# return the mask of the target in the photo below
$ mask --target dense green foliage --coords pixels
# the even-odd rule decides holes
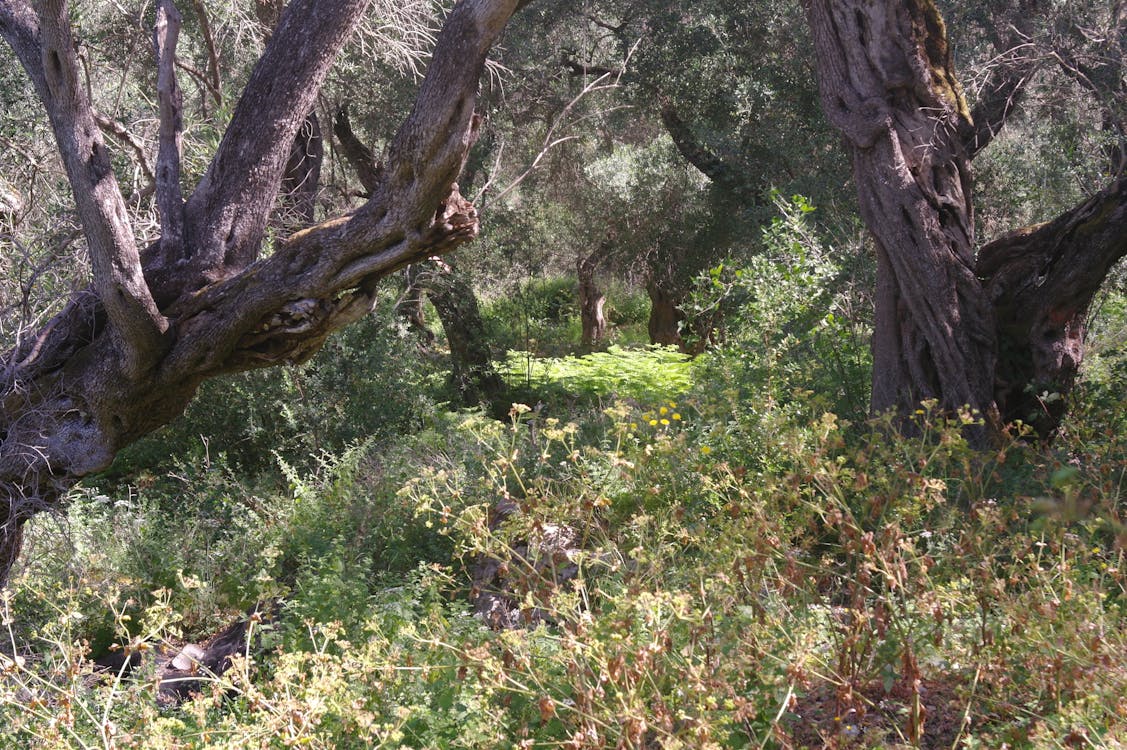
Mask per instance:
[[[0,599],[6,636],[0,651],[0,748],[646,748],[1121,747],[1127,744],[1127,288],[1122,268],[1111,276],[1091,317],[1088,358],[1060,436],[1043,445],[1017,423],[988,452],[969,449],[960,428],[979,417],[919,406],[909,438],[869,412],[874,261],[855,211],[844,154],[820,115],[800,3],[534,2],[515,19],[485,83],[482,132],[459,183],[483,211],[483,236],[455,257],[481,302],[482,327],[507,390],[503,403],[466,407],[449,383],[452,353],[432,305],[422,308],[436,338],[428,342],[398,317],[405,292],[389,283],[374,313],[330,340],[312,361],[207,381],[182,418],[122,451],[112,469],[75,489],[64,512],[29,523],[24,561]],[[0,342],[6,347],[85,284],[86,261],[65,189],[31,90],[5,48],[0,51],[0,140],[8,179],[32,186],[20,211],[0,211]],[[1056,215],[1099,187],[1115,134],[1098,126],[1117,103],[1052,77],[1039,61],[1028,99],[976,165],[981,238]],[[326,133],[339,106],[348,105],[357,135],[377,151],[406,110],[441,13],[436,3],[375,2],[359,37],[333,70],[316,110]],[[206,4],[223,67],[222,97],[208,93],[200,16],[186,13],[180,57],[197,71],[187,92],[186,183],[203,171],[264,36],[247,3]],[[97,103],[148,143],[155,128],[145,63],[100,73],[96,61],[130,59],[147,41],[150,8],[74,3]],[[182,707],[158,703],[154,667],[261,605],[245,655]],[[996,59],[985,5],[949,2],[972,105]],[[596,351],[582,351],[576,261],[595,256],[609,332]],[[1103,10],[1089,2],[1057,3],[1027,33],[1084,44]],[[329,147],[317,216],[355,206],[358,181],[341,155]],[[676,110],[695,141],[740,177],[737,184],[710,179],[682,153],[661,114]],[[648,346],[647,320],[655,287],[677,303],[682,348]],[[139,224],[155,232],[154,207],[125,148],[115,163]],[[131,673],[97,670],[94,660],[119,652],[145,655],[146,665]]]
[[[1058,746],[1071,736],[1103,748],[1125,741],[1127,585],[1121,496],[1126,466],[1121,340],[1108,336],[1066,432],[1050,451],[1013,438],[986,455],[968,449],[955,422],[921,410],[919,438],[904,441],[862,418],[865,349],[842,295],[842,268],[827,254],[804,201],[795,199],[764,232],[765,253],[743,266],[726,265],[702,276],[695,299],[699,308],[724,307],[724,341],[692,362],[664,350],[612,350],[586,358],[547,359],[513,353],[508,360],[538,407],[514,406],[507,422],[407,401],[408,421],[371,422],[371,400],[397,404],[396,391],[441,397],[440,386],[398,381],[387,362],[420,362],[429,356],[366,324],[299,371],[274,380],[252,378],[201,403],[162,439],[181,441],[255,413],[268,414],[295,382],[340,383],[341,398],[290,400],[303,424],[325,430],[317,443],[285,420],[229,434],[229,448],[183,452],[171,471],[149,449],[132,452],[129,470],[74,497],[67,519],[45,519],[33,529],[30,561],[4,599],[10,642],[0,703],[2,741],[11,747],[713,747]],[[250,653],[183,708],[159,708],[147,673],[93,675],[91,659],[112,645],[150,654],[211,633],[254,602],[280,601],[278,620],[259,623]],[[495,631],[468,604],[481,587],[497,592],[523,626]],[[1121,330],[1122,298],[1106,301],[1101,335]],[[562,283],[541,285],[536,304],[550,312]],[[492,560],[498,577],[481,579],[485,560]]]

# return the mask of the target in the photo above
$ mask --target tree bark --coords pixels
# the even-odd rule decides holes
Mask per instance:
[[[606,336],[606,319],[604,313],[606,297],[603,291],[598,287],[595,276],[600,265],[605,259],[609,248],[604,244],[588,255],[580,257],[577,262],[578,289],[581,318],[581,347],[587,351],[592,351],[601,346]]]
[[[667,346],[682,346],[680,323],[685,318],[678,306],[679,300],[670,289],[670,281],[653,272],[646,281],[646,290],[651,302],[651,307],[647,325],[651,344]]]
[[[1059,426],[1084,353],[1085,325],[1090,304],[1113,265],[1127,254],[1127,178],[1120,178],[1088,201],[1045,224],[1014,232],[985,245],[979,254],[978,271],[995,306],[999,340],[999,359],[994,395],[1004,421],[1021,420],[1033,426],[1041,436],[1051,436]]]
[[[368,195],[371,195],[378,185],[381,177],[381,169],[372,151],[357,137],[352,129],[347,104],[339,108],[333,120],[333,131],[337,138],[342,152],[357,176]]]
[[[315,218],[316,199],[320,185],[320,173],[324,155],[322,137],[319,121],[315,112],[311,112],[305,119],[296,137],[284,170],[281,190],[284,200],[282,223],[288,230],[293,231],[312,224]]]
[[[943,23],[932,0],[807,0],[807,15],[814,34],[821,92],[827,117],[844,133],[853,158],[861,211],[877,245],[878,271],[874,338],[873,411],[911,414],[923,400],[934,399],[949,412],[969,404],[986,417],[986,427],[972,426],[966,433],[972,444],[983,445],[1003,420],[1025,419],[1046,439],[1056,430],[1083,355],[1084,320],[1092,299],[1115,262],[1127,252],[1127,192],[1123,178],[1050,223],[1012,233],[985,246],[974,262],[968,149],[977,153],[987,136],[970,119],[952,68]],[[1012,107],[988,107],[996,121],[987,134],[995,133]]]
[[[875,240],[879,260],[873,348],[874,364],[872,410],[909,414],[930,398],[952,412],[968,405],[989,419],[994,417],[993,384],[996,345],[992,307],[975,273],[968,159],[960,138],[970,116],[953,71],[942,20],[931,0],[886,0],[876,3],[859,0],[809,0],[808,17],[814,37],[822,99],[827,116],[844,134],[852,157],[862,215]],[[973,443],[984,444],[988,432],[974,427],[967,432]]]
[[[510,405],[504,399],[507,389],[503,380],[493,367],[493,357],[475,293],[469,282],[452,267],[440,261],[431,261],[420,265],[417,278],[419,284],[426,292],[437,313],[450,349],[451,365],[451,384],[460,397],[463,404],[468,406],[487,405],[492,413],[505,413]]]
[[[392,141],[380,183],[365,206],[289,236],[266,258],[256,260],[269,212],[278,193],[286,158],[329,66],[360,17],[365,0],[291,0],[244,91],[212,164],[185,206],[185,242],[179,254],[152,248],[144,255],[144,276],[118,189],[74,71],[66,8],[58,3],[44,4],[38,19],[24,0],[0,0],[0,33],[16,51],[46,105],[62,151],[95,261],[93,288],[77,294],[64,311],[5,355],[0,365],[0,567],[0,584],[5,583],[18,551],[22,524],[34,514],[56,506],[75,481],[107,467],[122,447],[180,415],[203,380],[224,373],[308,359],[332,331],[369,313],[379,279],[413,262],[448,252],[476,235],[479,225],[475,209],[459,195],[454,183],[474,134],[476,92],[487,52],[518,4],[516,0],[463,0],[449,13],[413,110]]]

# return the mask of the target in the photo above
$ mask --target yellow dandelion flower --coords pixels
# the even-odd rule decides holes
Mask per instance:
[[[676,402],[672,401],[669,402],[669,408],[674,409],[678,408]]]
[[[672,419],[675,421],[679,421],[683,418],[682,417],[679,413],[675,412],[672,415]]]
[[[667,407],[663,406],[659,409],[660,414],[663,415],[667,414],[669,410],[668,409]]]
[[[703,455],[707,455],[711,453],[712,449],[711,450],[710,446],[704,445],[706,446],[702,446],[700,450]]]
[[[649,425],[652,426],[657,426],[658,422],[656,419],[650,419],[649,421]]]
[[[664,419],[664,418],[660,420],[660,422],[663,426],[667,426],[670,425],[670,421],[667,419]]]

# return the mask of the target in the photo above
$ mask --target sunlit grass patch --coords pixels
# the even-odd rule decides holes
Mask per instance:
[[[643,349],[626,349],[612,345],[608,350],[577,357],[540,357],[528,352],[510,351],[497,368],[512,387],[549,391],[562,391],[577,395],[606,396],[613,395],[641,400],[648,400],[679,395],[689,390],[693,384],[692,367],[689,358],[674,347],[647,347]]]

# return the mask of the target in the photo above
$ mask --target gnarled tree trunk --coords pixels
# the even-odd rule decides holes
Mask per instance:
[[[0,0],[0,34],[13,48],[45,105],[72,188],[92,259],[93,285],[38,331],[32,331],[0,361],[0,583],[5,582],[18,551],[22,524],[34,514],[52,507],[83,476],[106,468],[122,447],[180,415],[203,380],[225,373],[308,359],[332,331],[370,312],[379,279],[413,262],[448,252],[478,233],[477,214],[453,185],[475,133],[474,105],[486,53],[518,5],[518,0],[461,0],[448,15],[413,110],[392,141],[382,174],[367,203],[352,213],[325,221],[281,240],[268,257],[259,259],[259,250],[290,151],[327,71],[364,11],[367,0],[290,0],[249,80],[207,172],[186,201],[180,200],[178,180],[159,178],[178,173],[178,106],[161,86],[161,144],[157,189],[164,237],[141,254],[80,78],[65,2],[50,0],[32,7],[24,0]],[[157,34],[161,71],[171,71],[175,34]],[[170,0],[160,0],[159,12],[166,23],[177,22]]]
[[[419,266],[418,282],[431,301],[439,318],[450,349],[451,365],[451,383],[465,405],[474,406],[484,403],[495,413],[505,413],[510,405],[503,400],[507,390],[503,380],[494,368],[492,353],[475,293],[467,279],[450,266],[440,261],[434,260]]]
[[[984,117],[998,120],[985,129],[974,126],[953,71],[944,25],[933,0],[807,0],[808,19],[814,35],[821,93],[827,117],[844,133],[852,157],[862,215],[875,240],[878,258],[872,410],[910,414],[925,399],[935,399],[950,412],[969,405],[987,418],[986,426],[968,428],[968,439],[981,446],[1002,419],[1028,418],[1033,412],[1042,435],[1049,436],[1059,421],[1060,411],[1037,401],[1043,387],[1065,397],[1082,356],[1082,317],[1111,266],[1126,251],[1127,199],[1121,180],[1052,223],[1005,237],[983,248],[979,262],[975,262],[968,150],[977,153],[1002,124],[1012,106],[979,107]],[[1014,101],[1025,77],[1013,71],[989,96]]]
[[[993,416],[993,376],[996,345],[992,307],[975,273],[974,242],[968,159],[959,133],[970,116],[953,71],[942,22],[931,0],[888,0],[876,3],[859,0],[813,0],[809,6],[824,106],[828,117],[844,134],[851,153],[862,215],[877,246],[878,274],[875,317],[872,410],[910,413],[924,400],[934,399],[949,411],[968,406],[987,416]],[[986,433],[978,430],[975,437],[981,443]]]

